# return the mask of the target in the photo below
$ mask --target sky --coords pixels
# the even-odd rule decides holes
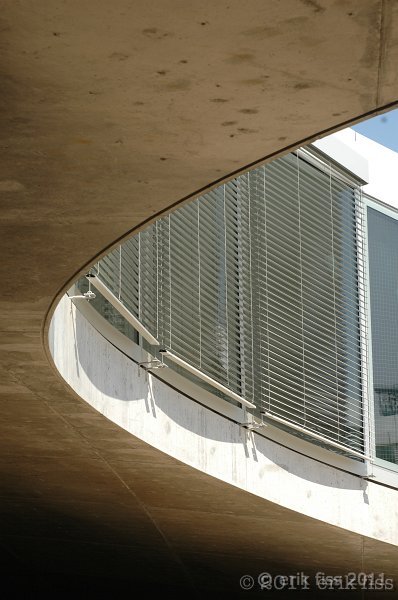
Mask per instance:
[[[352,126],[352,129],[365,136],[397,152],[398,152],[398,110],[394,110],[375,117],[356,125]]]

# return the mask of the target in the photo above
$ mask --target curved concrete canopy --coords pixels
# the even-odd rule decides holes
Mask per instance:
[[[124,0],[46,1],[5,0],[2,4],[2,124],[1,225],[1,451],[2,567],[17,589],[60,594],[147,588],[148,582],[186,595],[229,589],[237,597],[239,576],[263,571],[360,570],[391,572],[397,577],[397,548],[358,537],[280,508],[200,474],[127,435],[76,398],[54,372],[45,349],[49,307],[71,279],[118,238],[173,205],[247,165],[266,159],[362,116],[386,109],[398,100],[397,60],[398,4],[381,0],[255,0],[251,3],[167,0],[161,2]]]

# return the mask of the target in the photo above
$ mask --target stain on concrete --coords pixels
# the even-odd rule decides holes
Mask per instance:
[[[240,54],[235,54],[226,59],[226,63],[227,62],[231,64],[238,64],[247,63],[253,61],[254,57],[255,56],[251,53],[238,53]]]
[[[223,103],[228,102],[228,99],[220,98],[214,98],[209,100],[211,101],[209,102],[218,103]]]
[[[190,89],[192,84],[190,80],[186,79],[177,79],[166,84],[162,89],[164,89],[172,91],[182,91]]]
[[[381,2],[376,4],[370,9],[367,7],[362,7],[357,12],[355,20],[356,23],[363,23],[366,27],[366,33],[363,40],[363,50],[359,62],[359,68],[356,70],[354,80],[356,83],[360,82],[363,88],[367,89],[371,88],[375,88],[375,103],[378,104],[379,88],[380,83],[383,79],[385,56],[387,40],[392,38],[387,32],[390,26],[388,23],[389,6],[394,3],[385,3]],[[375,72],[373,65],[378,64],[377,70]],[[366,110],[365,103],[361,102],[362,107]]]
[[[225,121],[220,124],[225,127],[230,126],[232,126],[236,124],[238,122],[234,121]]]
[[[300,0],[304,5],[312,9],[314,13],[320,13],[325,11],[326,9],[322,6],[315,0]]]
[[[158,33],[158,29],[154,27],[152,28],[147,28],[142,30],[142,33],[145,35],[156,35]]]
[[[259,112],[258,109],[250,108],[242,108],[244,109],[239,109],[238,113],[239,112],[245,114],[257,114]]]
[[[310,18],[306,16],[299,16],[295,17],[291,17],[285,20],[284,23],[286,25],[292,25],[295,27],[307,24]]]
[[[150,28],[146,28],[142,30],[143,35],[150,38],[155,39],[160,39],[168,37],[175,35],[174,34],[170,32],[161,31],[158,29],[154,27]]]
[[[268,75],[264,75],[259,78],[253,78],[245,79],[241,80],[241,83],[245,85],[255,86],[258,85],[264,85],[266,79],[270,78],[269,77]]]
[[[295,89],[298,90],[302,90],[309,89],[316,86],[312,83],[308,82],[298,82],[293,85],[294,90]]]
[[[258,131],[257,129],[253,129],[241,127],[242,128],[238,128],[238,131],[241,133],[248,134],[253,133],[257,133]]]
[[[128,59],[130,55],[128,54],[123,53],[119,52],[115,52],[110,55],[109,56],[110,59],[114,60],[123,61]]]

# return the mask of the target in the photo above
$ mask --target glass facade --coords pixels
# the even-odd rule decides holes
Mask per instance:
[[[114,327],[159,359],[163,348],[185,363],[185,368],[162,356],[169,367],[234,405],[243,398],[253,405],[252,413],[263,420],[270,418],[276,426],[305,439],[350,456],[370,456],[398,466],[398,213],[367,197],[359,189],[363,183],[311,147],[300,150],[240,176],[174,211],[123,243],[96,264],[90,273],[112,294],[106,298],[97,290],[91,305]],[[119,301],[160,344],[142,340],[132,325],[120,314],[111,296]],[[85,276],[76,283],[83,294],[90,286]],[[195,374],[195,368],[209,378],[202,381]],[[371,349],[367,335],[371,323]]]
[[[299,151],[247,173],[211,191],[154,223],[102,259],[94,270],[98,278],[168,351],[255,405],[254,413],[258,416],[262,413],[299,427],[303,431],[360,453],[364,452],[361,325],[363,317],[361,306],[364,284],[360,267],[363,253],[357,231],[362,227],[363,209],[356,180],[346,172],[343,177],[314,153]]]
[[[382,212],[369,207],[368,212],[369,287],[370,291],[372,347],[375,433],[376,456],[381,459],[398,464],[398,221]]]

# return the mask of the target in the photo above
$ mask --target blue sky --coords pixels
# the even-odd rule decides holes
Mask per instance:
[[[351,127],[359,133],[397,152],[398,152],[398,110],[394,110],[375,117]]]

